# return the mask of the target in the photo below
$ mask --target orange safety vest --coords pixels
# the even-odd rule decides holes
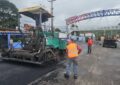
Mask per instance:
[[[68,58],[74,58],[78,56],[78,52],[77,45],[76,43],[72,43],[68,45],[67,44],[67,48]]]

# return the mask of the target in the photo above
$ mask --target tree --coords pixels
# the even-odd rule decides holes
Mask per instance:
[[[56,28],[55,30],[56,32],[60,32],[62,31],[58,28]]]
[[[77,30],[76,31],[80,30],[78,29],[78,25],[72,24],[71,26],[71,30],[73,31]]]
[[[71,27],[74,28],[74,27],[78,28],[78,25],[72,24]]]
[[[117,24],[120,26],[120,23]]]
[[[0,0],[0,28],[4,29],[7,28],[15,29],[16,26],[18,26],[18,17],[19,15],[18,10],[15,5],[7,0]]]

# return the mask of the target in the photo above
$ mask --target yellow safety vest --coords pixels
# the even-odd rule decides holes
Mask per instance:
[[[74,58],[78,56],[78,52],[77,45],[76,43],[71,43],[68,45],[67,46],[68,58]]]

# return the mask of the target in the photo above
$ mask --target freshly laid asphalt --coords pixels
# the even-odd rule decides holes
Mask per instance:
[[[17,62],[8,62],[0,60],[0,85],[26,85],[38,78],[47,73],[54,70],[55,68],[56,70],[56,66],[52,64],[50,65],[43,66],[30,64]]]

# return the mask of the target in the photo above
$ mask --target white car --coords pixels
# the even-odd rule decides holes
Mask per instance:
[[[120,48],[120,40],[119,38],[116,42],[117,44],[117,48]]]

